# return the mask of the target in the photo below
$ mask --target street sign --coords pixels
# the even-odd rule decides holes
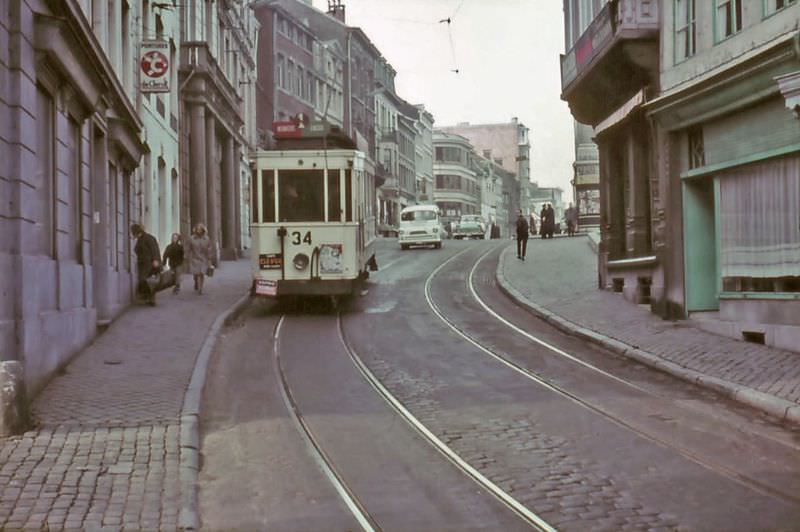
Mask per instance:
[[[169,82],[171,65],[169,59],[170,51],[168,41],[143,41],[140,46],[140,90],[144,93],[161,93],[170,91]]]

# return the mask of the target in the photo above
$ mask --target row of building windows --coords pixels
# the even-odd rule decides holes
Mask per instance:
[[[458,202],[436,202],[437,207],[441,210],[445,217],[452,218],[456,218],[466,214],[479,214],[480,212],[477,206],[466,203]]]
[[[461,191],[474,196],[478,196],[480,191],[478,185],[473,181],[457,175],[451,175],[441,174],[435,176],[435,188],[438,190],[444,190]]]
[[[277,19],[277,24],[278,32],[282,34],[297,45],[312,53],[313,50],[313,37],[308,34],[286,18],[278,14]]]
[[[675,53],[677,62],[692,56],[696,53],[697,35],[697,25],[696,16],[698,0],[675,0]],[[719,42],[733,35],[742,29],[744,0],[713,0],[714,36],[715,42]],[[797,2],[799,0],[763,0],[763,16],[769,16]]]
[[[82,125],[70,116],[57,110],[55,91],[39,83],[36,96],[36,133],[38,172],[39,181],[36,188],[41,214],[39,229],[40,254],[59,260],[72,261],[83,265],[89,257],[84,255],[84,243],[90,237],[84,230],[89,227],[85,213],[90,190],[90,183],[84,183],[84,170],[92,165],[83,157],[94,151],[87,148]],[[119,171],[113,163],[108,162],[109,253],[109,263],[115,269],[130,270],[130,242],[127,236],[131,206],[130,176],[126,173]]]
[[[435,160],[438,162],[452,162],[466,164],[465,150],[457,147],[443,146],[445,147],[435,147]]]

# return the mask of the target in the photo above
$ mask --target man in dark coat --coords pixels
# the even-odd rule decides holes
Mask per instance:
[[[526,260],[525,259],[529,228],[528,223],[520,208],[516,223],[517,250],[518,252],[517,257],[522,260]]]
[[[154,306],[156,291],[147,282],[147,278],[159,272],[161,268],[160,256],[160,249],[157,241],[155,237],[145,232],[143,226],[134,223],[131,227],[131,234],[137,240],[134,249],[137,259],[137,290],[147,304]]]
[[[547,207],[547,212],[546,214],[547,218],[548,234],[548,238],[552,239],[554,234],[555,228],[555,213],[552,205],[548,204]]]
[[[544,204],[541,209],[540,214],[540,234],[542,239],[547,238],[547,206],[548,205]]]

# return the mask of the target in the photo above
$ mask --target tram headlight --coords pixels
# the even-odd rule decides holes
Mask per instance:
[[[307,268],[310,262],[309,257],[303,253],[299,253],[294,256],[292,263],[297,270],[301,271]]]

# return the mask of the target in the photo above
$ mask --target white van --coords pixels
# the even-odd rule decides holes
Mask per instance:
[[[443,231],[439,215],[439,208],[435,205],[417,205],[404,208],[400,214],[400,222],[398,234],[398,239],[401,249],[405,250],[414,245],[432,245],[437,249],[442,247]]]

